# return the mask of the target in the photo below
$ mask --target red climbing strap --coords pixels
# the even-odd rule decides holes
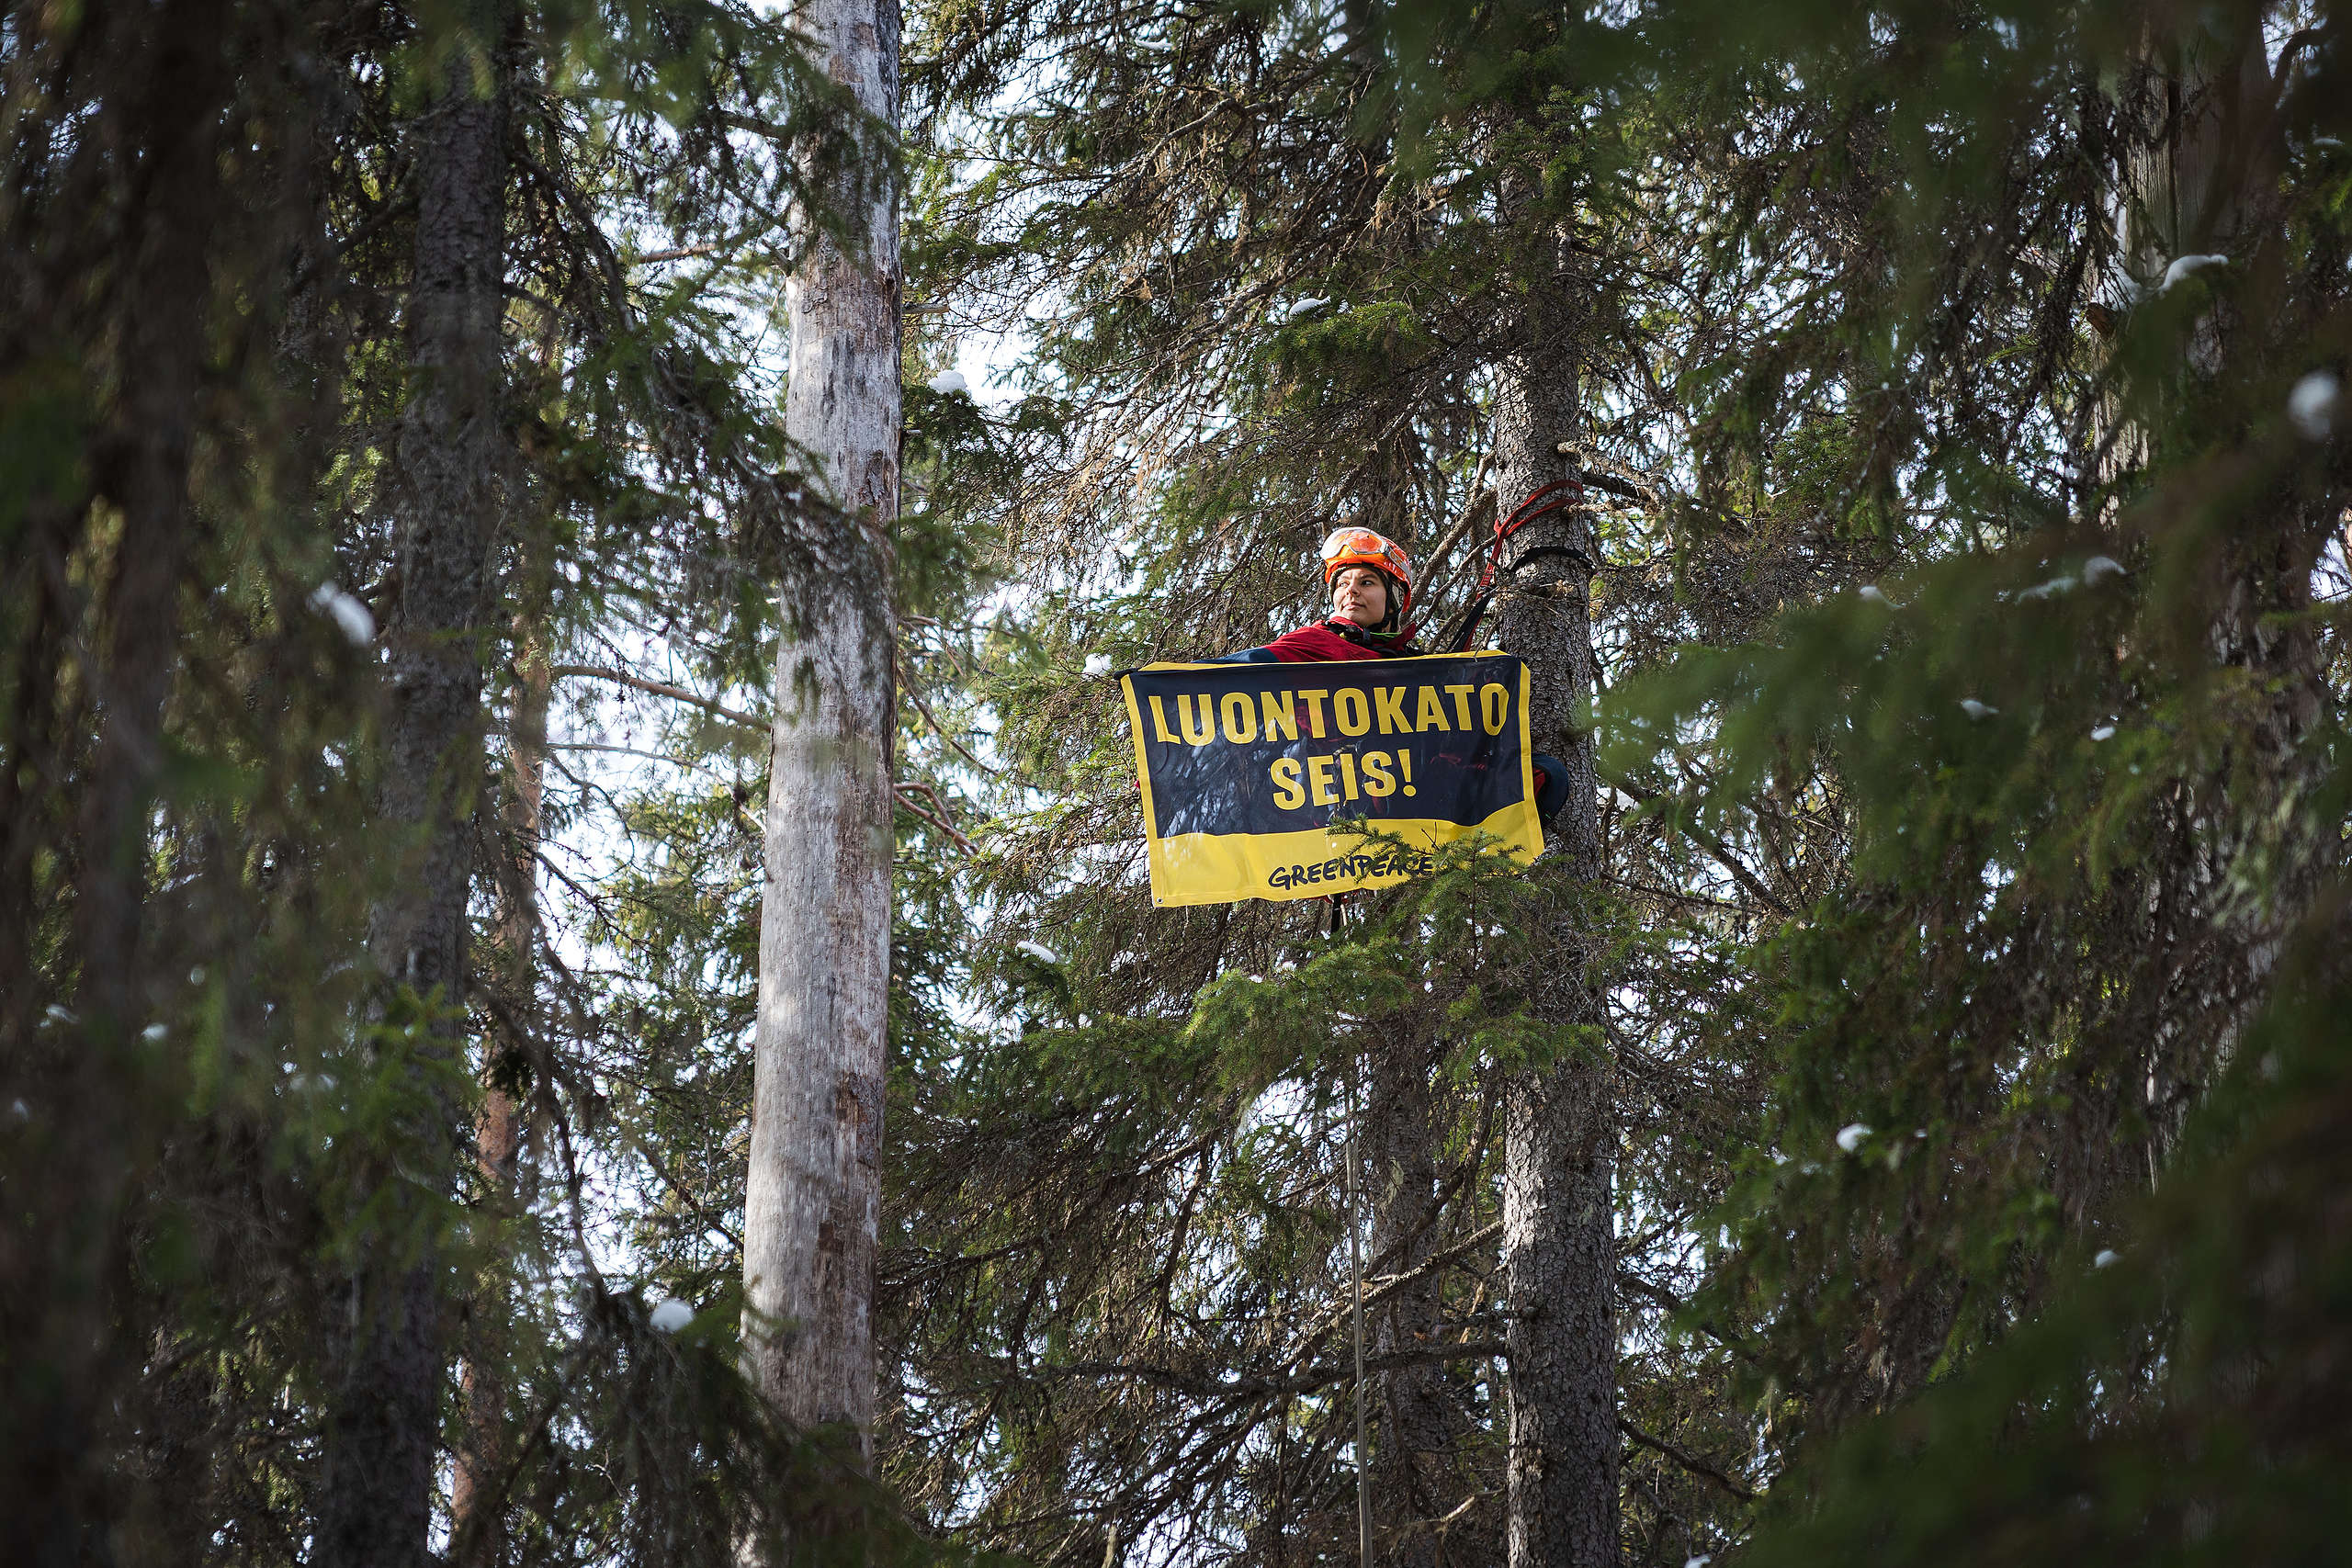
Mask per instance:
[[[1572,478],[1549,482],[1531,493],[1507,518],[1498,518],[1494,528],[1489,558],[1479,582],[1481,592],[1491,587],[1498,571],[1505,542],[1520,529],[1543,517],[1565,509],[1585,495],[1585,486]]]
[[[1512,535],[1531,523],[1571,506],[1587,493],[1584,485],[1571,478],[1547,483],[1532,493],[1506,518],[1498,518],[1487,560],[1476,592],[1453,634],[1442,640],[1450,651],[1464,651],[1493,596],[1495,580],[1500,571],[1504,546]],[[1530,555],[1565,554],[1584,561],[1589,571],[1592,564],[1582,551],[1565,547],[1541,547]]]

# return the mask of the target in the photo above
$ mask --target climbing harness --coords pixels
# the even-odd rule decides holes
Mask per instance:
[[[1450,652],[1464,651],[1497,592],[1496,577],[1515,574],[1532,560],[1554,557],[1569,558],[1582,565],[1589,573],[1598,570],[1590,557],[1574,547],[1555,545],[1538,546],[1521,552],[1507,570],[1501,565],[1505,543],[1517,532],[1535,521],[1568,508],[1586,496],[1586,486],[1572,478],[1549,482],[1532,492],[1508,517],[1497,519],[1487,560],[1474,597],[1453,631],[1441,639],[1441,646]]]

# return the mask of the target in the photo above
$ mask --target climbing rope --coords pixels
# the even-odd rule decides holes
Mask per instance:
[[[1357,1109],[1360,1058],[1351,1052],[1347,1098],[1346,1137],[1348,1221],[1352,1301],[1354,1377],[1354,1454],[1357,1475],[1360,1568],[1372,1568],[1370,1486],[1366,1451],[1366,1393],[1364,1375],[1365,1342],[1363,1314],[1363,1287],[1360,1240],[1361,1167],[1358,1141]]]
[[[1357,1108],[1361,1055],[1351,1052],[1345,1100],[1343,1127],[1346,1208],[1351,1278],[1353,1351],[1354,1456],[1357,1477],[1360,1568],[1371,1568],[1371,1500],[1366,1450],[1366,1393],[1364,1376],[1365,1346],[1361,1237],[1361,1185]],[[1328,940],[1337,941],[1343,926],[1347,894],[1324,896],[1332,904]]]
[[[1358,1115],[1361,1055],[1351,1054],[1346,1090],[1344,1123],[1346,1214],[1351,1277],[1353,1366],[1354,1461],[1356,1466],[1360,1568],[1370,1568],[1373,1562],[1369,1466],[1367,1462],[1365,1359],[1361,1208],[1362,1202]],[[1532,522],[1569,508],[1587,494],[1584,485],[1572,478],[1538,487],[1506,518],[1498,518],[1476,594],[1453,634],[1445,639],[1450,651],[1464,652],[1495,594],[1505,547],[1511,536]],[[1585,552],[1568,546],[1541,546],[1521,552],[1507,570],[1512,575],[1532,560],[1555,556],[1575,559],[1591,572],[1596,566]],[[1332,906],[1328,937],[1336,942],[1344,923],[1344,895],[1326,896]]]
[[[1442,640],[1447,651],[1464,652],[1497,591],[1497,576],[1507,574],[1501,564],[1506,543],[1516,533],[1535,521],[1570,507],[1587,495],[1584,484],[1574,479],[1565,479],[1542,485],[1519,504],[1507,518],[1498,517],[1476,593],[1453,631]],[[1586,553],[1570,546],[1539,546],[1522,552],[1507,570],[1511,575],[1534,559],[1556,556],[1577,560],[1591,572],[1595,565]]]

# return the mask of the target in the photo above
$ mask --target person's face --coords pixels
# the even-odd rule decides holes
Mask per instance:
[[[1339,615],[1366,628],[1379,626],[1386,618],[1388,592],[1385,576],[1372,567],[1351,566],[1341,570],[1332,580],[1333,607]]]

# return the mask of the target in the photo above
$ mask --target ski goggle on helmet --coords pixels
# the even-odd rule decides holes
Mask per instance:
[[[1321,547],[1326,587],[1340,570],[1352,566],[1368,566],[1382,572],[1397,583],[1401,592],[1395,612],[1401,613],[1409,604],[1412,586],[1411,562],[1405,549],[1376,531],[1360,527],[1345,527],[1330,533]]]

